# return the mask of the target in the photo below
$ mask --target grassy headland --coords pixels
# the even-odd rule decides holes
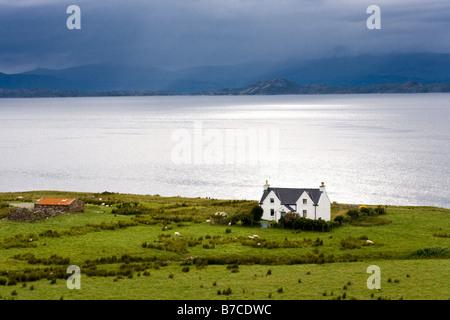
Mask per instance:
[[[236,224],[211,224],[206,222],[218,212],[226,212],[229,216],[250,211],[258,202],[247,201],[151,196],[108,193],[97,194],[49,191],[0,193],[0,273],[0,296],[4,299],[228,299],[450,299],[450,210],[433,207],[410,207],[388,206],[386,214],[345,221],[328,232],[303,231],[277,227],[261,229],[258,224],[251,226]],[[85,201],[85,212],[75,214],[67,214],[30,223],[9,221],[5,219],[11,203],[32,203],[41,197],[76,197]],[[369,275],[365,272],[369,265],[379,265],[381,272],[381,290],[369,290],[365,284]],[[81,290],[69,290],[66,285],[68,265],[78,265],[81,270]],[[333,204],[332,218],[346,215],[351,205]],[[367,238],[373,241],[374,245],[366,245]],[[260,238],[251,239],[247,237],[255,234]]]

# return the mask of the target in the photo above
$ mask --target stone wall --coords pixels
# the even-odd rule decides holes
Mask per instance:
[[[70,212],[84,212],[84,202],[80,200],[76,199],[69,205],[70,207]]]
[[[48,209],[45,210],[39,209],[15,208],[17,209],[10,210],[7,218],[8,220],[26,222],[32,222],[47,218],[52,217],[66,213],[64,212]]]

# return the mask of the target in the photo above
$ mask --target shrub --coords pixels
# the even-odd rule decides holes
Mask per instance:
[[[428,248],[420,249],[416,251],[409,255],[409,258],[450,258],[450,251],[448,248],[444,247],[435,247],[431,248]]]
[[[338,225],[342,225],[344,220],[344,217],[341,215],[339,215],[335,217],[334,220],[336,222],[340,224]]]
[[[55,255],[53,255],[48,258],[36,258],[33,254],[29,253],[25,253],[25,254],[20,255],[16,255],[15,254],[14,259],[20,260],[24,260],[28,262],[28,264],[32,264],[55,265],[69,265],[70,263],[70,258],[66,258]]]
[[[254,219],[254,217],[251,212],[245,212],[241,213],[237,213],[232,216],[232,220],[231,221],[233,224],[239,222],[237,221],[241,221],[243,225],[247,225],[249,226],[253,225]]]
[[[286,228],[294,228],[294,221],[298,218],[300,218],[300,215],[297,213],[289,212],[284,215],[284,216],[280,218],[279,222]]]
[[[182,272],[187,273],[185,272],[189,272],[189,270],[190,270],[188,266],[186,266],[182,268]]]
[[[143,206],[139,204],[135,203],[121,203],[115,208],[111,211],[111,213],[121,215],[139,215],[147,212]]]
[[[434,238],[435,237],[450,238],[450,233],[433,233]]]
[[[7,284],[9,286],[17,285],[17,281],[13,279],[10,279]]]
[[[349,209],[347,212],[347,216],[349,216],[351,220],[355,220],[358,219],[360,212],[356,209]]]
[[[239,271],[239,266],[236,262],[235,264],[229,265],[227,266],[227,270],[231,270],[232,273],[238,273]]]
[[[251,213],[253,216],[253,221],[260,221],[263,215],[263,209],[258,205],[253,207]]]
[[[6,249],[13,248],[37,247],[37,244],[35,243],[36,235],[34,234],[30,234],[26,236],[22,234],[17,234],[17,235],[10,237],[6,238],[1,242],[0,243],[0,247],[2,247]]]
[[[225,288],[222,292],[223,295],[228,295],[232,294],[232,291],[230,287],[228,287],[225,291]]]
[[[372,213],[371,214],[371,209],[366,206],[360,206],[359,211],[361,215],[371,215]]]
[[[0,209],[6,208],[10,207],[9,203],[5,202],[0,202]]]
[[[341,249],[352,249],[361,248],[361,240],[353,237],[348,237],[343,239],[342,239],[340,243],[341,245]]]
[[[331,230],[335,226],[339,225],[338,223],[334,221],[330,221],[328,222],[320,218],[316,220],[306,218],[302,217],[298,217],[300,218],[295,218],[293,222],[293,228],[296,229],[300,229],[304,231],[306,230],[309,231],[318,231],[327,232]]]
[[[383,208],[382,206],[378,205],[374,210],[375,214],[377,215],[381,215],[386,214],[386,207]]]
[[[148,248],[160,250],[170,251],[178,253],[184,253],[188,252],[187,247],[193,247],[202,243],[202,241],[191,237],[187,238],[181,238],[173,239],[164,235],[160,235],[162,236],[158,236],[159,240],[152,243],[150,242],[145,242],[140,245],[144,248]]]

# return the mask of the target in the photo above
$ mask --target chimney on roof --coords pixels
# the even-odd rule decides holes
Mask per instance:
[[[266,180],[266,182],[264,186],[264,190],[266,190],[271,186],[268,184],[268,180]]]
[[[326,186],[325,188],[324,182],[321,182],[321,187],[320,185],[319,189],[321,192],[325,192]]]

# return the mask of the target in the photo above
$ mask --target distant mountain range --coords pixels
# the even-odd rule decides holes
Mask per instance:
[[[302,86],[293,81],[277,78],[279,79],[263,80],[243,88],[228,89],[224,89],[211,93],[213,95],[264,95],[297,94],[349,94],[372,93],[420,93],[443,92],[450,92],[450,82],[445,83],[425,84],[413,81],[409,81],[399,84],[390,84],[372,85],[364,87],[339,87],[324,85],[314,85]]]
[[[323,85],[316,85],[302,86],[293,81],[278,78],[270,80],[262,80],[258,82],[242,88],[222,89],[216,91],[192,93],[188,95],[275,95],[298,94],[351,94],[374,93],[421,93],[444,92],[450,92],[450,82],[445,83],[425,84],[413,81],[409,81],[399,84],[390,84],[374,85],[363,87],[339,87]],[[114,96],[158,96],[183,95],[179,93],[166,91],[118,91],[96,92],[85,92],[65,90],[27,89],[14,90],[4,89],[0,89],[0,98],[8,98],[20,97],[24,98],[31,97],[91,97]]]
[[[378,56],[338,57],[310,60],[295,60],[280,62],[257,62],[226,66],[204,66],[175,70],[151,67],[95,65],[88,65],[59,70],[38,69],[18,74],[0,74],[0,96],[70,96],[192,94],[257,94],[354,93],[387,92],[448,92],[448,84],[450,80],[450,54],[424,53],[411,53],[409,54],[393,54]],[[270,79],[263,83],[260,79]]]

